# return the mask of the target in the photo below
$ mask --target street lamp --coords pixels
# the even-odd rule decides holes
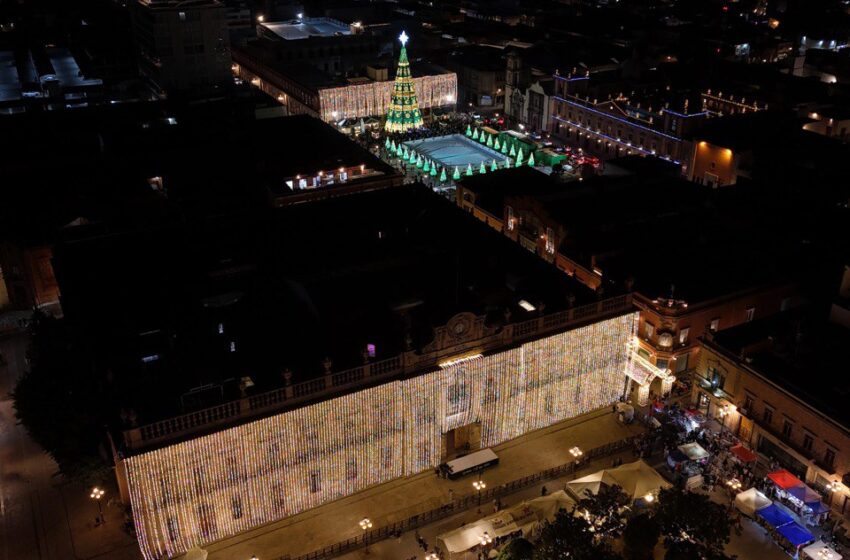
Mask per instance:
[[[430,553],[425,556],[424,560],[439,560],[439,556],[435,553]]]
[[[105,519],[103,515],[102,505],[101,500],[106,491],[98,487],[94,487],[90,494],[90,498],[96,501],[98,508],[99,515],[97,525],[105,523]]]
[[[489,533],[485,531],[481,536],[479,542],[482,547],[492,543],[492,538],[489,534]]]
[[[654,502],[655,498],[655,496],[650,492],[651,493],[647,493],[644,497],[644,501],[648,503],[650,503]]]
[[[481,502],[482,496],[482,492],[486,487],[486,483],[480,479],[480,473],[479,476],[479,480],[472,483],[474,488],[478,491],[478,502],[479,514],[480,512]]]
[[[265,16],[261,14],[259,14],[256,19],[258,23],[263,23],[265,20]]]
[[[359,523],[361,529],[365,531],[371,528],[372,528],[373,524],[369,518],[363,518]]]
[[[577,446],[574,447],[570,449],[569,450],[570,454],[575,458],[577,459],[583,455],[583,451]]]
[[[251,559],[249,560],[258,560],[258,557],[256,555],[252,555]]]
[[[742,483],[737,479],[733,478],[729,480],[728,479],[727,484],[733,491],[737,491],[742,487]]]

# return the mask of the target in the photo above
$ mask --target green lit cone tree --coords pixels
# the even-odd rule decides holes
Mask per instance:
[[[393,133],[403,133],[423,126],[423,121],[415,89],[415,85],[411,73],[406,48],[408,37],[404,31],[399,38],[402,45],[400,53],[390,106],[387,115],[385,126],[385,131]]]

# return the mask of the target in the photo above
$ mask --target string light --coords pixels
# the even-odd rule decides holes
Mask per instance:
[[[440,463],[443,433],[473,423],[481,423],[481,447],[492,447],[526,433],[611,404],[620,396],[637,314],[628,314],[485,356],[474,355],[430,373],[388,383],[124,459],[137,535],[145,560],[172,557],[198,546],[292,515],[381,483],[436,467]]]

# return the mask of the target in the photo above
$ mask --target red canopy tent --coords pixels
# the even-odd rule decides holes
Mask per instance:
[[[800,486],[804,483],[788,471],[783,469],[778,471],[772,472],[767,475],[774,483],[782,489],[785,490],[799,486]]]
[[[757,456],[753,452],[742,445],[741,444],[737,444],[730,449],[730,452],[734,454],[739,460],[745,463],[755,462],[757,460]]]

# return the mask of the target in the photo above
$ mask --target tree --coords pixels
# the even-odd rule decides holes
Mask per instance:
[[[534,548],[531,542],[524,538],[516,538],[508,543],[502,550],[498,557],[498,560],[531,560],[533,556]]]
[[[655,519],[648,514],[644,513],[636,516],[631,519],[626,526],[623,534],[625,555],[628,560],[651,560],[660,536],[660,528]]]
[[[660,490],[655,518],[660,527],[668,549],[693,549],[693,545],[700,549],[702,558],[722,556],[725,545],[729,542],[732,525],[724,507],[711,501],[707,496],[688,492],[675,488]]]
[[[577,507],[579,511],[588,511],[591,521],[597,532],[612,536],[618,536],[622,530],[624,525],[621,512],[631,501],[619,485],[602,485],[596,495],[590,493],[584,498],[580,500]]]
[[[32,438],[50,454],[66,477],[81,480],[87,483],[100,482],[108,475],[108,466],[99,452],[105,420],[101,413],[103,397],[93,380],[91,369],[73,339],[67,325],[61,321],[38,312],[33,316],[31,345],[28,352],[30,367],[19,379],[13,393],[15,413]]]
[[[584,517],[562,509],[556,515],[554,520],[545,524],[540,537],[534,548],[533,560],[614,560],[618,557],[611,550],[609,544],[601,539],[596,531]]]

